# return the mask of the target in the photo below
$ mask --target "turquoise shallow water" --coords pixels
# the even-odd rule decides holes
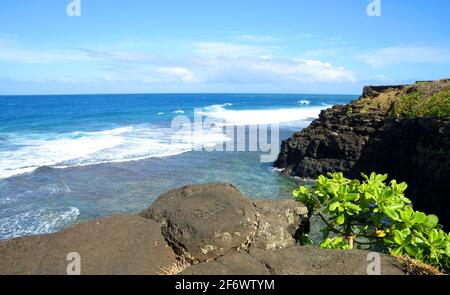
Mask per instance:
[[[251,198],[288,198],[297,183],[274,172],[270,163],[260,163],[260,152],[222,152],[192,151],[191,133],[174,133],[171,123],[174,117],[181,116],[193,121],[194,109],[200,109],[203,115],[219,125],[226,121],[233,125],[247,125],[280,122],[281,130],[279,138],[283,140],[296,131],[307,126],[320,110],[332,104],[345,103],[356,97],[351,96],[313,95],[185,94],[165,95],[34,96],[0,97],[0,240],[18,236],[53,232],[76,223],[114,214],[139,212],[148,206],[162,192],[188,184],[212,182],[231,182]],[[220,128],[210,128],[199,138],[194,139],[209,147],[221,145],[226,138]],[[181,142],[173,142],[173,134],[183,137]]]

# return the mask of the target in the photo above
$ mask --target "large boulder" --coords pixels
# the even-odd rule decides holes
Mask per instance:
[[[240,191],[230,184],[208,184],[188,186],[167,192],[159,197],[149,208],[142,212],[141,216],[154,220],[161,224],[162,232],[168,242],[179,255],[192,262],[201,262],[218,258],[232,251],[245,246],[251,240],[257,225],[257,219],[253,204]]]
[[[307,207],[297,201],[289,199],[283,199],[279,200],[255,200],[256,211],[259,213],[259,224],[258,229],[250,246],[266,250],[271,250],[284,248],[292,246],[296,244],[296,238],[304,232],[307,232],[309,224],[308,211]]]
[[[129,216],[125,215],[102,219],[73,227],[54,234],[19,238],[0,242],[0,274],[14,274],[65,275],[70,261],[66,261],[68,253],[75,252],[79,253],[81,274],[86,275],[154,275],[160,273],[160,267],[169,267],[176,262],[176,255],[165,241],[161,233],[159,223],[137,216]]]
[[[188,267],[181,275],[233,275],[237,274],[242,275],[262,275],[266,274],[277,275],[367,275],[369,264],[373,261],[369,255],[371,252],[358,250],[345,251],[335,250],[326,250],[313,247],[303,247],[296,246],[287,248],[274,250],[265,250],[252,248],[249,253],[234,253],[223,257],[218,261],[202,263]],[[378,252],[380,256],[380,267],[381,275],[405,275],[404,265],[392,257]]]

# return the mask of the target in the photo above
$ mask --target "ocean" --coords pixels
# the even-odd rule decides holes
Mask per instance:
[[[261,162],[261,152],[247,151],[220,151],[194,150],[194,146],[199,143],[205,147],[219,147],[231,139],[223,131],[224,125],[249,126],[280,123],[280,141],[307,126],[324,109],[336,104],[344,104],[358,97],[349,95],[251,94],[129,94],[118,95],[0,96],[0,239],[54,232],[75,224],[111,215],[139,212],[148,206],[163,192],[189,184],[212,182],[229,182],[236,186],[250,198],[290,198],[292,189],[299,185],[296,181],[279,175],[272,167],[271,163]],[[200,110],[213,126],[200,134],[172,128],[173,119],[181,117],[194,123],[194,115]]]

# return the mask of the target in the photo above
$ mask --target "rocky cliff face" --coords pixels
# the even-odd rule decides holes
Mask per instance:
[[[285,174],[305,178],[314,178],[327,172],[342,171],[347,177],[358,178],[361,172],[365,173],[376,172],[389,174],[390,178],[407,182],[409,186],[407,194],[413,201],[416,208],[439,216],[443,225],[449,229],[450,223],[450,118],[396,118],[390,115],[395,102],[401,97],[412,92],[432,93],[444,89],[450,89],[450,79],[420,85],[365,87],[363,94],[359,99],[344,106],[336,106],[321,113],[319,119],[315,120],[310,126],[282,143],[281,151],[274,166],[283,169]]]

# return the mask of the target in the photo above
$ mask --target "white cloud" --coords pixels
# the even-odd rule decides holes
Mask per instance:
[[[382,48],[368,52],[359,56],[363,61],[375,67],[383,67],[396,64],[433,63],[450,63],[450,50],[445,48],[437,48],[426,46],[397,46],[393,47]]]
[[[121,50],[119,51],[101,51],[86,49],[79,49],[80,52],[85,53],[89,57],[95,59],[106,60],[110,60],[130,62],[148,62],[154,59],[154,56],[150,54],[142,52],[128,51]]]
[[[117,61],[134,62],[147,62],[153,59],[153,56],[144,53],[120,51],[106,52],[102,52],[82,49],[70,50],[30,50],[18,48],[9,48],[0,46],[0,61],[23,64],[44,64],[68,62],[89,62],[97,60]]]
[[[328,82],[332,81],[339,82],[354,82],[357,80],[353,72],[348,70],[343,67],[338,67],[334,66],[330,63],[317,60],[308,59],[310,60],[297,60],[287,69],[287,73],[292,74],[295,79],[302,80],[302,79],[306,80],[310,79],[316,82]]]
[[[295,34],[294,36],[295,38],[304,39],[311,39],[316,37],[319,35],[308,33],[301,33],[299,34]]]
[[[202,79],[196,76],[193,72],[186,68],[182,67],[158,67],[156,68],[152,67],[145,66],[141,67],[135,67],[121,68],[113,67],[104,69],[105,74],[103,76],[104,81],[112,83],[132,83],[157,84],[164,83],[198,83],[203,81]]]
[[[53,78],[58,78],[62,75],[70,76],[74,80],[88,76],[93,82],[96,78],[112,83],[171,83],[175,84],[180,83],[186,84],[193,83],[233,83],[240,84],[263,83],[308,82],[354,82],[358,79],[352,71],[315,58],[297,60],[290,58],[281,58],[274,55],[273,48],[241,44],[216,42],[202,42],[192,44],[192,51],[185,56],[172,57],[172,58],[157,56],[150,53],[134,50],[129,52],[125,48],[109,50],[83,49],[64,50],[58,49],[47,50],[25,49],[19,44],[0,39],[0,61],[27,64],[31,67],[36,67],[42,64],[77,62],[84,62],[93,68],[90,73],[81,72],[69,65],[63,69],[57,71]],[[47,76],[51,78],[52,74],[48,71]]]
[[[278,38],[274,36],[270,35],[260,35],[244,34],[240,34],[242,35],[237,35],[236,38],[237,39],[241,41],[258,42],[272,42],[277,40]]]
[[[317,49],[313,49],[306,51],[303,55],[303,56],[311,58],[328,57],[334,58],[340,56],[344,54],[348,54],[349,49],[331,48],[322,49],[324,48],[319,48]]]
[[[317,60],[293,60],[289,59],[245,58],[229,59],[215,59],[214,67],[205,70],[209,71],[210,79],[216,82],[253,83],[286,82],[290,81],[305,82],[355,82],[357,79],[353,72],[342,67],[336,67],[329,63]]]
[[[250,45],[242,44],[227,43],[217,42],[201,42],[194,44],[194,53],[199,55],[202,57],[231,57],[250,56],[254,56],[265,55],[270,51],[267,49],[262,47]]]
[[[119,61],[132,62],[147,62],[155,58],[151,55],[143,52],[120,50],[111,51],[102,51],[90,49],[26,49],[14,40],[0,37],[0,61],[7,62],[25,64],[45,64],[67,62],[89,62],[97,60]]]
[[[201,82],[202,80],[194,75],[191,71],[183,67],[159,67],[161,68],[157,68],[155,72],[161,75],[163,79],[164,80],[169,81],[173,80],[178,81],[189,83],[196,82]]]
[[[288,81],[315,82],[354,82],[357,80],[356,76],[353,72],[342,67],[338,67],[326,62],[315,59],[304,59],[298,60],[286,58],[278,58],[273,56],[270,48],[258,46],[230,43],[212,42],[194,43],[194,53],[199,56],[199,60],[195,61],[192,66],[198,68],[197,72],[201,72],[207,81],[221,83],[258,83]]]
[[[6,62],[26,64],[43,64],[64,62],[71,61],[87,61],[91,59],[83,53],[75,50],[62,51],[50,50],[46,51],[40,50],[29,50],[18,48],[0,47],[0,61]]]
[[[107,74],[105,76],[109,82],[131,82],[154,83],[207,83],[214,84],[218,83],[233,84],[274,83],[272,84],[294,82],[313,83],[348,82],[352,83],[358,80],[356,76],[353,72],[342,67],[338,67],[326,62],[311,59],[305,60],[298,60],[274,58],[230,57],[210,57],[204,58],[178,60],[176,66],[154,66],[152,65],[132,66],[122,69],[119,67],[111,67],[105,70]]]

